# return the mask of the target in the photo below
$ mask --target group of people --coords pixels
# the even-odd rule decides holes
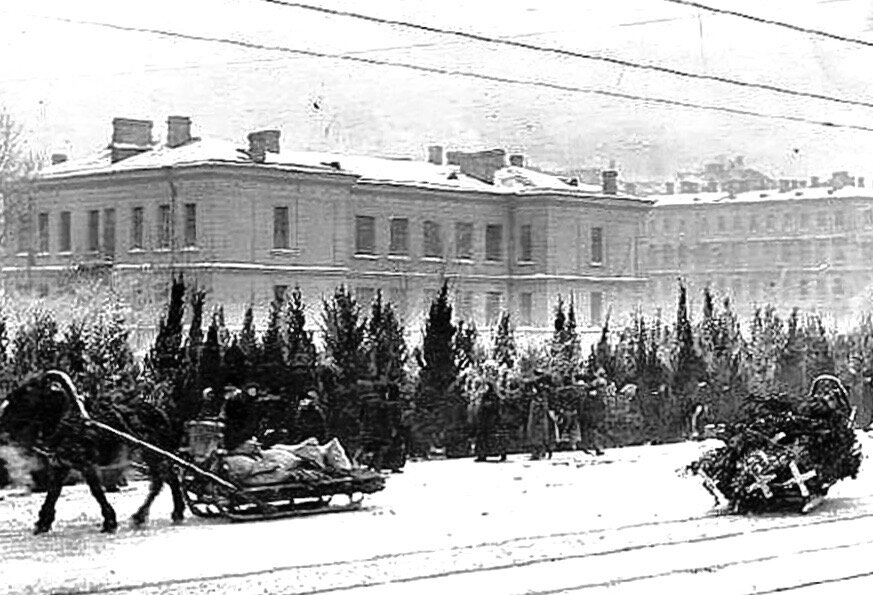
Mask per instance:
[[[486,384],[473,410],[474,436],[474,453],[477,461],[484,461],[493,456],[506,461],[509,435],[514,421],[523,423],[524,437],[532,460],[551,457],[553,452],[560,444],[569,449],[602,454],[600,427],[605,411],[604,398],[608,388],[604,373],[600,372],[591,378],[557,390],[552,379],[543,373],[525,389],[528,404],[524,419],[519,421],[507,399],[501,399],[498,383],[493,381]]]
[[[218,419],[224,423],[224,439],[226,451],[233,452],[253,438],[265,449],[277,444],[298,444],[313,438],[323,445],[328,439],[328,425],[319,393],[310,389],[289,412],[287,400],[275,395],[264,393],[256,383],[249,383],[241,389],[234,386],[226,386],[219,393],[210,387],[204,390],[200,419]],[[360,411],[355,412],[360,424],[360,435],[354,440],[358,443],[354,460],[376,471],[387,470],[400,473],[405,464],[410,436],[410,430],[397,385],[383,383],[363,392],[360,402]]]

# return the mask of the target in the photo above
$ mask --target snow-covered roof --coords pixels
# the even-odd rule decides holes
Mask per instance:
[[[557,176],[517,166],[508,166],[495,171],[493,185],[462,173],[459,166],[436,164],[404,158],[391,158],[281,149],[279,153],[266,152],[264,163],[254,163],[244,147],[234,141],[211,138],[198,139],[174,148],[161,145],[113,163],[111,159],[112,149],[107,147],[83,158],[69,160],[43,169],[39,176],[45,180],[62,179],[78,176],[207,164],[231,164],[297,171],[326,172],[357,177],[358,183],[371,184],[385,183],[407,186],[500,194],[529,195],[547,193],[558,193],[562,195],[603,196],[601,186],[585,184],[573,185]],[[650,202],[645,199],[621,194],[610,198]]]
[[[827,187],[803,188],[782,192],[775,190],[760,190],[744,192],[732,195],[726,192],[713,192],[685,193],[652,195],[647,198],[654,200],[656,207],[691,206],[696,205],[713,204],[757,203],[808,200],[839,199],[861,198],[868,199],[873,199],[873,189],[850,186],[845,186],[838,189]]]

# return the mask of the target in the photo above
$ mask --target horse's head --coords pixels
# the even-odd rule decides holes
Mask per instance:
[[[70,407],[70,398],[62,384],[48,373],[42,373],[27,378],[11,391],[0,406],[0,442],[18,444],[24,446],[32,445],[42,437],[51,436]]]

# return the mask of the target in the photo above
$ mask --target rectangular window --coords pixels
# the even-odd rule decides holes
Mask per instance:
[[[499,292],[487,292],[486,295],[485,312],[486,320],[486,324],[490,326],[496,324],[500,313],[502,294]]]
[[[158,211],[157,248],[160,249],[171,249],[172,222],[170,205],[159,205]]]
[[[836,276],[833,280],[833,294],[836,296],[844,296],[845,291],[842,278]]]
[[[532,326],[532,294],[528,292],[524,292],[520,294],[520,301],[519,305],[521,326]]]
[[[603,263],[603,229],[600,227],[591,227],[591,264],[595,264],[598,265]]]
[[[846,260],[846,250],[847,244],[846,240],[841,238],[834,241],[833,248],[833,258],[836,263],[844,263]]]
[[[809,283],[807,279],[802,279],[799,283],[799,293],[801,297],[807,297],[809,294]]]
[[[186,203],[185,208],[184,247],[195,247],[197,244],[197,205],[194,203]]]
[[[103,243],[103,253],[107,255],[115,255],[116,239],[116,212],[114,208],[106,208],[104,212]]]
[[[819,229],[825,229],[828,227],[827,222],[827,213],[822,211],[816,213],[816,224]]]
[[[440,224],[429,220],[424,222],[423,227],[423,256],[433,258],[443,258],[443,248]]]
[[[866,209],[863,213],[863,217],[864,225],[870,227],[868,226],[873,226],[873,209]]]
[[[394,255],[401,255],[405,256],[409,254],[409,240],[408,233],[409,221],[405,218],[392,218],[390,221],[390,229],[389,254]]]
[[[756,216],[752,215],[749,218],[749,232],[754,233],[758,231],[758,224]]]
[[[130,249],[144,249],[144,207],[133,207],[131,214],[131,232]]]
[[[456,258],[469,260],[473,259],[473,242],[474,228],[472,223],[455,223],[455,236]]]
[[[810,221],[810,217],[808,213],[804,212],[800,216],[800,229],[805,230],[809,228]]]
[[[602,292],[591,292],[589,297],[590,309],[590,320],[592,325],[598,325],[602,324],[602,317],[603,299]]]
[[[776,219],[774,214],[768,214],[766,217],[766,221],[765,223],[767,231],[775,231],[776,225]]]
[[[17,251],[20,253],[27,253],[30,249],[30,239],[29,218],[26,214],[22,214],[19,218],[17,230]]]
[[[525,262],[530,262],[533,260],[532,255],[532,226],[529,224],[525,224],[520,226],[520,261]]]
[[[289,240],[289,211],[288,207],[274,207],[273,238],[273,249],[287,249],[290,247]]]
[[[39,213],[38,218],[38,225],[39,253],[48,253],[50,250],[49,225],[49,213]]]
[[[88,212],[87,227],[87,243],[86,248],[88,252],[99,252],[99,226],[100,212],[97,210],[91,210]]]
[[[356,216],[355,251],[356,254],[364,254],[371,255],[376,253],[376,239],[375,218],[371,216]]]
[[[71,215],[70,211],[63,211],[60,213],[59,232],[59,252],[71,252]]]
[[[502,260],[502,225],[493,224],[486,226],[485,243],[485,250],[486,260],[491,261],[498,261]]]
[[[845,216],[844,212],[840,211],[834,211],[834,227],[837,229],[844,229],[845,225]]]

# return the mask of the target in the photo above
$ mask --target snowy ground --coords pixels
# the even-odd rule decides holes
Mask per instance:
[[[858,479],[837,484],[828,500],[809,516],[734,517],[715,514],[712,499],[696,479],[681,477],[675,472],[713,442],[610,450],[600,458],[563,452],[550,461],[531,462],[519,456],[506,463],[475,463],[470,459],[410,463],[404,475],[391,476],[386,491],[367,497],[365,510],[339,514],[240,524],[191,518],[177,527],[169,522],[169,493],[158,498],[149,528],[136,530],[125,524],[112,536],[99,534],[100,512],[82,485],[64,489],[53,532],[36,537],[29,533],[42,497],[0,491],[0,593],[130,593],[153,594],[222,593],[293,593],[442,594],[600,593],[771,593],[797,589],[797,593],[858,593],[873,585],[873,471],[866,462]],[[145,485],[138,483],[120,494],[109,495],[121,518],[129,516],[143,498]],[[862,437],[865,453],[873,453],[873,440]]]

